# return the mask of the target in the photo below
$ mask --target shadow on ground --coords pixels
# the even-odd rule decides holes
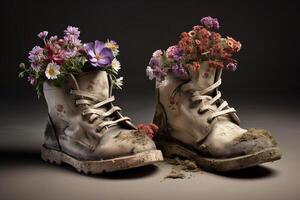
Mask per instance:
[[[275,170],[265,166],[259,165],[260,166],[256,166],[244,169],[236,170],[228,172],[221,172],[215,173],[218,175],[229,178],[244,179],[256,179],[267,178],[272,177],[278,175],[278,172]]]
[[[4,150],[0,151],[1,162],[0,169],[0,173],[2,169],[8,169],[14,167],[31,166],[40,166],[44,168],[49,168],[46,170],[51,170],[54,168],[57,170],[62,170],[71,173],[79,173],[69,165],[63,164],[59,166],[53,165],[43,162],[40,156],[40,152],[38,149],[26,150],[19,149],[18,151],[14,150]],[[101,174],[94,175],[92,174],[84,175],[86,174],[80,174],[91,178],[110,179],[136,179],[145,177],[153,175],[159,171],[158,167],[154,165],[148,165],[148,166],[113,172],[108,172]],[[268,167],[260,165],[249,168],[227,172],[221,172],[213,174],[229,178],[242,179],[254,179],[269,178],[278,175],[278,172]]]
[[[19,151],[13,150],[15,151],[0,151],[1,163],[0,168],[0,172],[4,169],[8,170],[14,167],[30,166],[39,166],[43,168],[48,168],[50,172],[50,170],[54,168],[59,170],[68,171],[69,173],[73,172],[79,174],[73,167],[67,164],[63,163],[60,165],[54,165],[43,161],[40,156],[40,151],[38,150],[25,151],[20,149]],[[108,179],[136,179],[145,177],[150,176],[158,172],[159,168],[154,165],[149,165],[141,167],[125,170],[113,172],[108,172],[101,174],[84,174],[80,173],[81,175],[86,176],[93,178]]]

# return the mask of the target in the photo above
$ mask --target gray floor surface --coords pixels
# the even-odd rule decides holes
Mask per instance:
[[[42,135],[46,119],[46,108],[44,103],[29,106],[11,102],[4,107],[1,115],[0,124],[0,200],[18,199],[27,200],[41,199],[45,200],[52,199],[58,200],[79,199],[89,200],[98,199],[108,200],[127,199],[132,200],[169,199],[173,200],[192,199],[202,200],[209,199],[239,199],[248,200],[252,199],[275,200],[293,200],[300,199],[300,178],[299,174],[300,164],[299,154],[300,128],[300,110],[295,99],[289,104],[273,102],[271,98],[267,101],[262,98],[258,101],[234,101],[237,108],[244,127],[263,127],[272,131],[279,143],[283,153],[283,158],[279,161],[243,170],[221,174],[214,174],[207,172],[190,173],[190,178],[182,179],[163,179],[166,175],[170,173],[172,166],[166,163],[161,163],[154,166],[147,166],[135,169],[100,175],[87,176],[78,173],[67,165],[57,166],[43,162],[40,158],[40,147],[42,143]],[[154,102],[145,100],[127,101],[119,101],[121,106],[125,108],[125,114],[131,116],[136,123],[151,121],[154,109]]]

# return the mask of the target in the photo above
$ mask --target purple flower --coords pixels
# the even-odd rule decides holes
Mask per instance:
[[[163,52],[160,50],[156,50],[153,54],[151,59],[150,60],[149,65],[146,70],[146,72],[150,80],[154,79],[155,77],[157,82],[162,82],[165,78],[167,74],[167,70],[161,67],[161,60]]]
[[[41,64],[40,64],[36,62],[35,63],[31,63],[31,65],[30,65],[33,70],[37,72],[39,72],[41,68]]]
[[[37,46],[33,47],[33,49],[29,52],[29,56],[28,57],[31,63],[32,62],[39,61],[44,55],[43,56],[43,51],[44,49],[39,46]]]
[[[80,46],[81,44],[81,40],[80,40],[76,37],[72,35],[67,35],[63,37],[65,38],[64,39],[65,43],[73,46]]]
[[[177,77],[181,78],[185,78],[187,75],[186,71],[185,70],[182,65],[178,64],[176,64],[172,66],[171,70],[173,74]]]
[[[161,58],[159,57],[153,57],[150,59],[149,66],[153,68],[153,67],[158,66],[160,66],[161,60]]]
[[[55,36],[51,36],[49,39],[49,42],[52,43],[58,40],[58,36],[57,35],[53,35]]]
[[[167,73],[164,69],[159,66],[154,66],[152,69],[153,76],[155,77],[158,82],[160,82],[164,80],[167,75]]]
[[[66,30],[64,30],[65,35],[68,36],[72,36],[76,38],[79,38],[80,34],[80,32],[78,28],[76,27],[68,26]]]
[[[219,29],[220,26],[217,18],[213,18],[209,16],[205,17],[204,16],[201,20],[202,26],[203,24],[206,28],[214,30],[215,29]]]
[[[76,57],[78,55],[78,51],[76,50],[71,50],[69,51],[63,51],[63,55],[61,56],[65,59],[68,59],[74,57]]]
[[[104,43],[97,40],[93,43],[89,43],[85,44],[85,51],[87,54],[87,56],[91,64],[92,65],[96,67],[106,67],[112,64],[113,56],[112,50],[106,47]]]
[[[35,46],[29,53],[29,56],[28,57],[31,64],[31,66],[35,71],[39,71],[40,67],[40,63],[44,61],[45,57],[45,55],[43,53],[44,49],[39,46]]]
[[[48,31],[44,31],[40,32],[37,36],[42,39],[45,39],[47,37],[48,33]]]
[[[179,61],[181,59],[182,53],[180,49],[179,49],[177,45],[175,45],[170,47],[169,47],[166,52],[166,54],[168,58],[172,58],[176,61]]]
[[[232,63],[228,63],[226,67],[227,69],[233,72],[237,69],[237,63],[231,62]]]
[[[64,31],[65,37],[64,35],[64,39],[66,43],[74,46],[78,46],[81,45],[81,40],[79,40],[80,32],[78,28],[76,27],[68,26],[66,30]]]
[[[33,75],[29,75],[27,78],[27,79],[30,83],[31,85],[35,85],[36,83],[36,79]]]

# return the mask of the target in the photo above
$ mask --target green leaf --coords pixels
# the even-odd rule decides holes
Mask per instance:
[[[64,73],[60,73],[62,74],[58,75],[57,79],[53,80],[54,85],[58,87],[62,86],[65,82],[65,78],[66,80],[65,75]]]
[[[20,72],[18,76],[19,78],[23,78],[25,74],[26,71],[21,71],[23,72]]]
[[[43,80],[39,79],[37,83],[36,88],[38,98],[40,98],[43,94]]]
[[[62,68],[64,72],[73,73],[77,74],[78,73],[82,72],[82,68],[83,68],[87,60],[86,59],[84,56],[81,56],[77,57],[71,58],[64,62],[63,67],[64,68]]]

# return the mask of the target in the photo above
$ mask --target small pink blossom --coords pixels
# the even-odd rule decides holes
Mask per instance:
[[[27,79],[30,83],[31,85],[35,85],[37,80],[36,79],[33,75],[29,75],[27,78]]]
[[[40,32],[37,36],[42,39],[45,39],[47,37],[48,33],[48,31],[44,31]]]

